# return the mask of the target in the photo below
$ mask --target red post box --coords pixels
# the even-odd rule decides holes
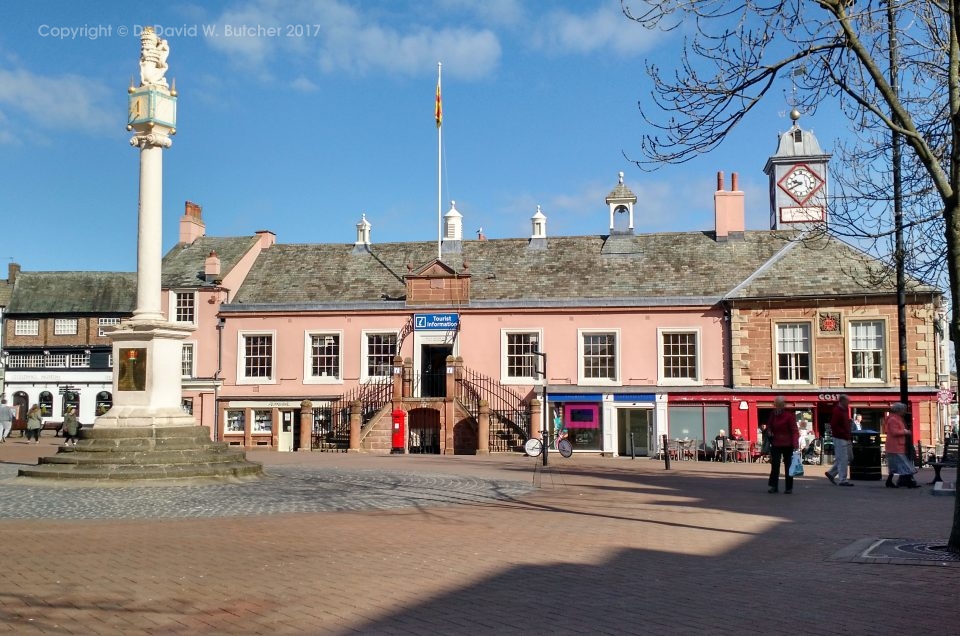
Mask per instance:
[[[391,453],[397,453],[401,454],[405,452],[405,424],[406,412],[400,409],[396,409],[392,411],[392,446]]]

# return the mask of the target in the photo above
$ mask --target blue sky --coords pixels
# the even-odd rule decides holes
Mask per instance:
[[[352,242],[362,212],[372,224],[372,242],[437,240],[437,134],[432,115],[438,60],[443,62],[444,146],[443,211],[453,198],[464,217],[464,238],[475,238],[480,227],[488,238],[526,237],[538,203],[547,217],[547,235],[602,234],[609,228],[604,196],[615,186],[619,170],[638,197],[636,231],[712,230],[716,171],[737,172],[747,199],[747,229],[767,229],[767,180],[761,169],[789,124],[786,101],[767,101],[716,153],[651,173],[640,171],[623,156],[638,157],[644,125],[636,101],[650,99],[645,60],[675,61],[682,34],[651,34],[622,16],[617,1],[434,0],[386,2],[240,0],[216,2],[5,2],[0,5],[0,161],[1,259],[18,262],[26,270],[135,270],[139,156],[125,129],[127,86],[138,72],[139,28],[158,24],[170,47],[168,79],[175,78],[178,91],[178,133],[164,156],[164,251],[174,245],[185,199],[203,206],[208,235],[246,235],[267,228],[283,243]],[[827,153],[843,130],[812,115],[800,123],[814,130]],[[277,29],[277,35],[256,34],[257,27]]]

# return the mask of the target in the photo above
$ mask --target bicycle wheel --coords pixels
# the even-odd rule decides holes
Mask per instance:
[[[573,452],[573,445],[568,439],[564,438],[557,442],[557,448],[559,452],[563,457],[567,458],[571,456]]]
[[[527,455],[533,457],[539,456],[542,452],[542,443],[540,439],[536,438],[529,438],[523,447]]]

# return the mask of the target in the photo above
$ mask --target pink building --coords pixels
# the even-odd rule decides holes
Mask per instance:
[[[817,402],[809,411],[815,419],[840,392],[850,393],[853,404],[881,410],[898,399],[895,326],[887,318],[895,301],[889,285],[864,286],[863,273],[877,261],[828,235],[810,250],[826,216],[827,159],[810,133],[793,125],[766,166],[771,186],[771,229],[747,231],[744,226],[744,196],[734,175],[729,190],[719,174],[713,231],[646,234],[635,232],[636,197],[620,178],[597,212],[605,232],[586,236],[549,236],[546,216],[538,209],[532,216],[529,237],[463,240],[463,218],[453,205],[445,216],[439,259],[436,242],[377,243],[369,220],[360,218],[354,244],[275,244],[270,232],[235,240],[204,237],[198,209],[184,216],[181,242],[164,260],[164,286],[170,293],[170,315],[199,326],[184,356],[184,392],[201,424],[210,425],[216,438],[245,447],[265,446],[283,451],[318,449],[453,453],[515,451],[544,428],[566,428],[577,452],[644,455],[659,452],[664,438],[689,438],[694,456],[711,456],[714,436],[737,429],[750,441],[776,394],[798,407]],[[933,324],[940,291],[913,281],[910,302],[916,317],[911,395],[923,441],[936,441],[937,352],[941,343]],[[839,325],[835,333],[811,334],[819,311]],[[848,265],[825,267],[824,255]],[[831,355],[819,362],[814,349]]]

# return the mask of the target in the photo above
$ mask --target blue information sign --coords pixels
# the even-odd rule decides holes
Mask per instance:
[[[456,313],[448,313],[444,314],[414,314],[414,330],[457,330],[459,322],[459,315]]]

